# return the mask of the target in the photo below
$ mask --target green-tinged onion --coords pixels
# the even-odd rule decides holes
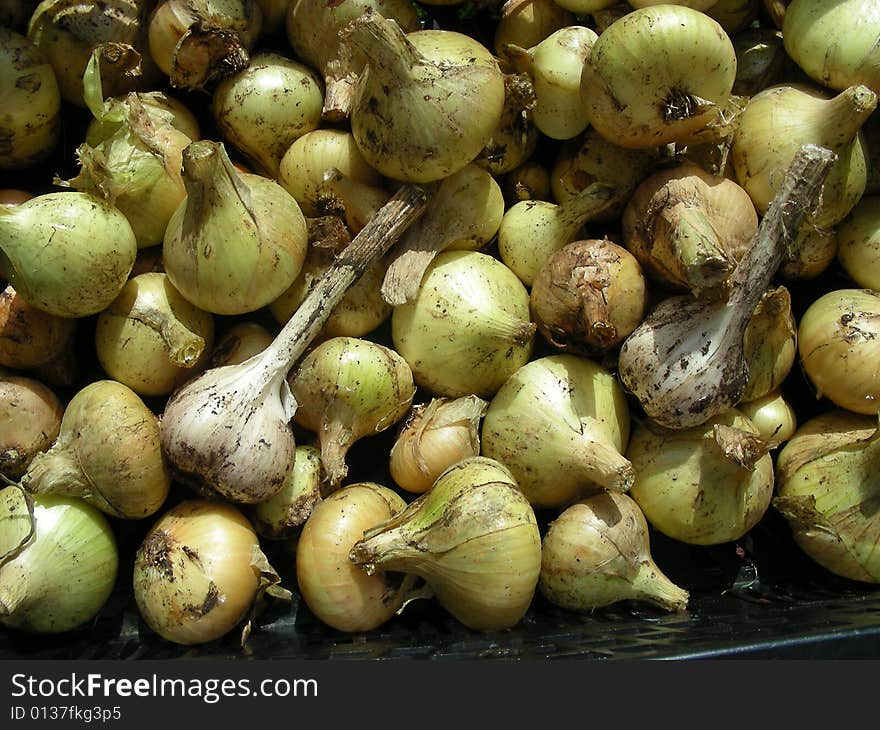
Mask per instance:
[[[859,201],[846,219],[839,224],[836,230],[838,247],[837,256],[839,263],[852,280],[860,287],[880,291],[880,197],[864,195]]]
[[[314,446],[307,444],[297,445],[293,466],[281,489],[269,499],[251,506],[248,512],[255,529],[260,536],[272,540],[282,540],[295,537],[308,519],[315,507],[322,500],[322,486],[325,482],[320,450]]]

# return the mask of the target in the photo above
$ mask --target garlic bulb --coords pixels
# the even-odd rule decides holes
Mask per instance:
[[[262,325],[256,322],[240,321],[234,324],[217,339],[210,354],[209,367],[215,367],[240,364],[251,357],[260,353],[269,347],[274,339],[274,335]]]
[[[31,305],[50,314],[62,317],[78,318],[98,313],[108,306],[120,292],[134,263],[137,251],[137,241],[130,224],[122,212],[93,195],[79,192],[55,192],[38,196],[17,206],[0,206],[0,263],[9,283]]]
[[[349,552],[368,530],[394,517],[406,508],[406,502],[393,490],[374,482],[360,482],[346,486],[330,495],[315,507],[305,524],[297,544],[296,559],[297,584],[307,607],[324,623],[340,631],[369,631],[387,623],[402,606],[414,581],[412,577],[403,577],[381,571],[368,574],[349,560]]]
[[[253,55],[247,67],[223,79],[213,91],[211,108],[213,117],[223,138],[245,156],[257,173],[277,179],[281,159],[293,142],[304,134],[317,128],[320,124],[323,96],[323,85],[315,72],[303,64],[275,53],[265,51]]]
[[[344,39],[370,60],[359,79],[350,114],[351,131],[362,154],[383,175],[396,180],[424,183],[440,180],[463,168],[477,157],[499,125],[504,107],[505,88],[503,75],[494,56],[472,37],[454,31],[438,30],[417,31],[407,34],[393,21],[372,15],[364,15],[345,26]]]
[[[421,26],[416,6],[409,0],[348,0],[344,2],[317,3],[310,0],[291,0],[286,19],[286,37],[291,47],[299,58],[323,74],[325,90],[322,115],[327,122],[336,123],[348,118],[358,78],[363,70],[364,62],[342,38],[342,32],[348,23],[366,14],[373,13],[396,22],[406,33],[418,30]]]
[[[382,177],[364,158],[348,130],[329,128],[319,128],[303,135],[293,142],[281,159],[277,181],[294,197],[306,216],[315,217],[323,214],[318,205],[325,183],[325,173],[333,168],[348,180],[379,187]]]
[[[505,466],[491,459],[472,457],[462,461],[442,473],[429,491],[418,497],[397,515],[367,531],[350,551],[351,560],[370,574],[378,570],[394,570],[419,576],[427,582],[438,602],[466,627],[480,631],[494,631],[513,627],[523,618],[531,603],[537,585],[541,562],[540,534],[534,512]]]
[[[875,584],[880,582],[880,565],[876,548],[878,536],[878,517],[874,506],[880,486],[878,479],[877,418],[834,408],[811,419],[799,427],[777,457],[778,489],[772,505],[788,520],[794,541],[809,557],[834,574],[853,580]]]
[[[320,452],[314,445],[297,445],[293,465],[281,489],[269,499],[250,506],[248,513],[256,531],[261,537],[272,540],[281,540],[294,537],[307,520],[315,507],[322,499],[321,488],[324,478]]]
[[[248,636],[255,608],[265,594],[288,601],[291,593],[280,586],[280,579],[261,549],[257,535],[244,515],[233,505],[199,500],[187,500],[166,511],[151,528],[136,552],[133,571],[133,591],[139,613],[147,625],[164,639],[182,645],[203,644],[222,637],[243,622],[242,645]]]
[[[839,224],[836,230],[838,247],[837,258],[842,268],[858,287],[880,291],[880,197],[864,195],[859,201],[846,219]]]
[[[571,354],[557,354],[538,358],[519,368],[501,387],[491,400],[483,421],[481,432],[481,454],[504,463],[511,470],[520,488],[533,506],[551,508],[566,505],[594,491],[605,490],[624,492],[630,488],[633,478],[632,466],[623,454],[629,439],[630,417],[626,396],[613,374],[592,360]]]
[[[444,250],[479,250],[486,246],[498,231],[505,211],[505,205],[500,186],[489,172],[472,163],[441,181],[432,195],[426,212],[404,235],[394,251],[382,284],[381,294],[392,307],[414,300],[425,272],[437,253]]]
[[[394,350],[370,341],[351,337],[335,337],[320,343],[302,359],[288,377],[291,391],[298,405],[294,418],[297,423],[316,434],[321,451],[322,464],[326,473],[328,489],[334,492],[348,473],[345,457],[352,445],[361,438],[378,433],[391,427],[405,416],[411,405],[416,391],[412,372],[404,359]]]
[[[759,437],[772,449],[778,448],[781,444],[790,439],[797,429],[797,415],[793,407],[778,390],[774,390],[761,397],[746,403],[741,403],[737,407],[753,424],[757,429]]]
[[[42,51],[27,38],[14,30],[0,26],[0,94],[3,98],[4,114],[0,121],[0,138],[4,139],[0,153],[0,170],[23,169],[42,161],[52,153],[60,140],[60,126],[61,98],[54,71]]]
[[[838,407],[862,414],[875,414],[880,412],[880,372],[877,367],[876,345],[880,331],[880,293],[869,289],[838,289],[826,293],[811,303],[800,318],[798,329],[798,355],[803,370],[816,392],[816,398],[827,398]]]
[[[642,320],[649,304],[647,285],[640,264],[630,252],[605,238],[577,241],[567,245],[549,257],[535,277],[530,294],[530,312],[540,334],[557,350],[585,355],[605,353],[618,346]]]
[[[129,221],[136,236],[139,249],[161,244],[169,219],[187,194],[181,174],[183,149],[194,140],[179,129],[176,115],[172,110],[159,107],[155,98],[143,97],[133,92],[125,97],[105,99],[96,56],[92,56],[84,76],[84,98],[93,115],[85,142],[77,147],[78,174],[68,181],[56,180],[56,184],[96,195],[120,210]]]
[[[255,45],[262,30],[262,14],[258,3],[254,0],[159,0],[150,14],[148,25],[149,52],[154,62],[170,80],[172,86],[185,89],[203,89],[247,66],[250,60],[249,52]]]
[[[749,402],[762,398],[779,387],[790,373],[797,356],[797,323],[792,312],[791,297],[787,288],[780,286],[765,292],[755,309],[744,331],[743,340],[744,357],[748,368],[748,380],[739,402],[740,407]]]
[[[664,4],[635,10],[617,20],[601,33],[584,65],[581,81],[581,96],[589,122],[601,135],[614,144],[629,148],[650,148],[673,142],[679,143],[717,124],[731,93],[736,71],[736,57],[731,41],[722,27],[705,13],[678,5]]]
[[[840,91],[854,85],[864,84],[880,95],[880,11],[874,3],[863,0],[845,0],[830,5],[820,0],[791,0],[785,11],[782,28],[786,52],[812,79],[825,86]]]
[[[89,61],[95,52],[100,60],[100,69],[107,96],[114,97],[133,91],[146,90],[157,86],[162,75],[148,52],[147,33],[147,22],[152,3],[137,2],[133,0],[104,0],[100,2],[76,0],[45,0],[36,7],[28,23],[27,35],[47,57],[55,72],[61,97],[66,101],[80,107],[85,106],[83,91],[83,75]]]
[[[612,203],[592,216],[592,220],[599,222],[618,221],[623,213],[624,207],[639,183],[648,175],[653,165],[659,161],[659,156],[655,150],[628,149],[611,143],[594,129],[588,128],[583,134],[560,145],[550,172],[550,181],[553,199],[563,205],[578,196],[593,183],[603,182],[611,185],[619,192]]]
[[[648,525],[638,505],[627,494],[601,493],[580,501],[566,508],[550,523],[542,541],[542,565],[538,589],[550,602],[563,608],[576,611],[588,611],[627,600],[646,601],[667,611],[682,612],[687,608],[689,594],[666,577],[654,561],[650,551],[650,537]]]
[[[120,558],[113,530],[105,517],[94,508],[78,499],[38,495],[33,498],[11,485],[0,492],[0,625],[36,634],[60,634],[85,625],[97,616],[110,597],[116,582]]]
[[[77,391],[64,411],[59,434],[50,449],[34,458],[21,480],[26,489],[37,494],[57,494],[81,498],[108,515],[124,519],[140,519],[151,515],[161,508],[170,492],[170,475],[161,450],[158,419],[134,391],[121,383],[111,380],[98,380]]]
[[[22,476],[36,455],[49,449],[59,434],[64,408],[56,393],[38,380],[25,376],[3,375],[0,379],[0,474],[12,479],[17,479]]]
[[[277,182],[258,175],[237,172],[233,167],[222,144],[210,141],[199,141],[189,145],[183,152],[183,173],[187,196],[174,213],[168,225],[163,246],[163,264],[171,282],[185,298],[204,311],[216,314],[232,315],[253,312],[274,300],[291,285],[300,271],[306,254],[307,230],[305,219],[294,199]]]
[[[639,184],[625,207],[621,223],[624,244],[652,278],[677,291],[689,291],[698,297],[724,297],[732,271],[747,249],[758,226],[758,216],[749,194],[732,180],[708,173],[696,164],[684,162],[670,169],[653,173]]]
[[[530,287],[538,271],[550,256],[567,244],[578,239],[585,224],[612,205],[620,192],[605,183],[593,183],[578,195],[561,204],[538,200],[529,200],[518,202],[505,211],[498,230],[498,249],[500,258],[516,275],[525,286]]]
[[[524,48],[530,48],[536,45],[556,31],[575,23],[575,15],[553,0],[505,0],[498,10],[498,19],[495,25],[493,40],[493,48],[499,57],[508,44],[514,44]]]
[[[564,140],[573,138],[582,132],[589,125],[580,97],[580,81],[582,69],[598,36],[596,32],[588,27],[572,24],[556,31],[530,48],[509,44],[503,48],[503,58],[521,73],[526,73],[532,79],[535,89],[536,101],[534,107],[529,110],[529,116],[539,131],[551,139]]]
[[[780,191],[762,220],[750,246],[732,274],[729,298],[725,301],[703,301],[688,295],[671,297],[661,301],[623,343],[618,356],[618,373],[624,385],[637,399],[648,416],[667,428],[687,428],[697,426],[738,403],[748,381],[748,365],[743,354],[743,335],[784,254],[785,244],[800,226],[804,216],[819,197],[826,176],[836,157],[830,150],[806,144],[797,154],[788,169]]]
[[[529,316],[527,291],[512,271],[495,258],[485,253],[468,251],[447,251],[437,254],[426,271],[414,300],[394,307],[391,317],[391,334],[394,347],[411,367],[416,383],[435,395],[457,397],[466,395],[491,396],[505,380],[531,357],[536,329]]]
[[[98,315],[95,327],[95,349],[99,362],[109,377],[129,387],[141,396],[166,396],[188,379],[195,376],[207,366],[214,340],[214,317],[182,298],[165,273],[145,273],[129,279],[116,299]]]
[[[666,429],[649,420],[636,424],[626,452],[634,473],[634,481],[629,494],[637,503],[652,526],[674,540],[693,545],[715,545],[739,539],[758,523],[770,505],[774,486],[773,461],[755,426],[738,409],[729,409],[699,426],[676,430]]]
[[[59,317],[47,313],[27,303],[23,298],[11,285],[7,285],[0,294],[0,366],[24,370],[32,370],[53,362],[64,356],[73,344],[77,327],[75,319]]]
[[[408,492],[420,494],[429,490],[441,473],[461,460],[480,455],[479,425],[488,406],[487,402],[476,396],[471,395],[458,398],[432,398],[429,402],[414,406],[406,417],[391,449],[389,457],[389,474],[397,485]]]

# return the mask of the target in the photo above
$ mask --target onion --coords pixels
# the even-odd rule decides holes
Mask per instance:
[[[880,10],[873,2],[862,0],[843,0],[830,5],[820,0],[791,0],[785,11],[782,27],[785,49],[794,61],[814,80],[832,89],[842,91],[851,86],[864,84],[880,95]]]
[[[519,368],[501,387],[491,400],[483,421],[481,432],[481,454],[504,463],[511,470],[520,488],[534,507],[551,508],[565,506],[595,491],[606,490],[625,492],[631,487],[633,477],[631,464],[622,456],[629,438],[630,416],[625,394],[613,374],[592,360],[571,354],[558,354],[538,358]]]
[[[368,575],[349,560],[349,552],[366,531],[397,515],[406,507],[406,502],[394,491],[377,483],[359,482],[336,491],[315,507],[305,524],[297,544],[296,557],[297,584],[307,607],[324,623],[342,632],[370,631],[386,623],[401,608],[414,581],[411,577],[403,578],[381,571]]]
[[[145,273],[129,279],[116,299],[98,315],[95,328],[95,350],[101,366],[111,378],[129,387],[141,396],[167,396],[177,387],[203,370],[207,365],[214,339],[214,316],[189,303],[174,287],[165,273]]]
[[[364,158],[383,175],[396,180],[423,183],[440,180],[463,168],[477,157],[499,125],[504,107],[504,79],[496,60],[486,48],[469,36],[454,31],[428,30],[406,34],[394,21],[366,14],[346,26],[344,39],[370,60],[359,79],[350,114],[351,131]]]
[[[133,578],[134,596],[141,616],[149,627],[166,640],[183,645],[203,644],[224,636],[246,620],[242,635],[243,645],[249,633],[255,608],[265,594],[288,600],[291,594],[280,586],[280,578],[269,563],[249,522],[237,508],[228,504],[189,499],[166,511],[148,532],[135,555]]]
[[[739,405],[762,398],[780,387],[790,373],[797,356],[797,323],[792,311],[790,292],[782,286],[768,290],[763,294],[746,327],[743,336],[744,358],[748,368],[748,382],[740,398]]]
[[[22,34],[5,27],[0,27],[0,94],[4,111],[0,121],[0,170],[23,169],[42,161],[51,154],[60,141],[61,121],[61,98],[54,71],[41,50]]]
[[[775,449],[784,442],[790,439],[797,429],[797,415],[794,409],[778,390],[774,390],[757,399],[738,405],[738,409],[750,420],[757,429],[759,437],[767,444],[770,449]]]
[[[758,523],[770,505],[774,484],[773,460],[753,423],[737,409],[729,409],[699,426],[677,430],[665,429],[650,421],[639,422],[634,429],[625,454],[632,464],[635,478],[629,494],[637,502],[651,526],[674,540],[693,545],[715,545],[739,539]]]
[[[544,165],[533,160],[528,160],[510,172],[502,176],[499,182],[507,205],[512,206],[519,202],[526,200],[542,200],[549,201],[551,194],[550,174]]]
[[[137,242],[128,220],[117,208],[90,194],[78,192],[56,192],[38,196],[20,205],[0,207],[0,262],[10,284],[31,305],[52,315],[75,318],[99,313],[114,300],[124,285],[136,258]]]
[[[529,360],[534,343],[535,325],[529,319],[528,292],[510,269],[489,254],[467,251],[448,251],[437,254],[425,273],[415,299],[395,307],[391,316],[391,333],[394,347],[411,367],[416,383],[435,395],[454,397],[466,395],[491,396],[513,372]]]
[[[257,172],[271,178],[277,178],[281,159],[292,143],[304,134],[317,128],[320,124],[323,94],[323,87],[320,80],[312,70],[303,64],[273,52],[262,52],[254,55],[247,67],[221,81],[212,93],[212,113],[220,133],[226,141],[242,153]]]
[[[672,613],[686,610],[689,594],[666,577],[654,561],[650,551],[650,537],[648,525],[638,505],[625,494],[601,493],[580,501],[566,508],[550,523],[542,541],[542,563],[539,585],[541,594],[554,604],[570,610],[588,611],[627,600],[646,601]]]
[[[678,5],[662,4],[636,10],[615,21],[599,36],[583,68],[581,83],[581,96],[589,122],[600,134],[614,144],[629,148],[649,148],[672,142],[680,143],[716,124],[730,97],[736,70],[736,56],[730,39],[718,23],[700,11]]]
[[[505,101],[499,124],[482,150],[472,162],[495,176],[499,176],[511,171],[531,158],[537,148],[542,136],[532,120],[528,112],[533,108],[536,101],[533,82],[524,74],[505,74]]]
[[[880,484],[877,479],[877,418],[833,408],[809,420],[800,427],[780,452],[777,459],[778,489],[772,505],[787,519],[795,543],[813,560],[837,576],[872,584],[880,583],[880,565],[876,548],[878,536],[878,514],[874,506]]]
[[[498,10],[498,19],[495,25],[493,40],[493,48],[498,55],[502,54],[504,48],[509,44],[514,44],[526,49],[536,45],[556,31],[575,23],[574,14],[564,8],[554,0],[505,0]]]
[[[278,34],[284,30],[288,11],[293,0],[256,0],[261,12],[262,17],[261,34],[261,38],[269,38]]]
[[[246,321],[241,321],[235,323],[218,338],[211,352],[208,366],[212,368],[227,365],[235,365],[243,362],[251,357],[260,353],[269,347],[274,339],[274,335],[262,325],[256,322]]]
[[[74,319],[59,317],[47,313],[28,304],[11,285],[7,285],[0,294],[0,365],[15,369],[32,370],[64,358],[73,346],[77,325]]]
[[[810,304],[801,317],[798,329],[798,350],[800,362],[804,372],[816,391],[817,398],[825,397],[839,407],[861,414],[877,414],[880,409],[880,372],[876,347],[880,330],[880,293],[867,289],[837,289],[824,294]]]
[[[13,188],[0,189],[0,205],[8,206],[21,204],[34,197],[30,192]]]
[[[111,526],[100,512],[80,500],[54,496],[29,496],[11,485],[0,492],[0,624],[30,633],[57,634],[79,628],[97,616],[109,598],[116,582],[119,559],[117,544]]]
[[[336,337],[323,342],[310,351],[291,373],[288,379],[291,391],[298,405],[294,420],[317,435],[329,492],[338,489],[348,472],[345,457],[352,445],[361,438],[386,430],[402,419],[410,408],[415,392],[412,371],[404,359],[394,350],[370,341],[349,337]]]
[[[250,506],[248,514],[257,533],[262,537],[273,540],[283,540],[296,537],[316,506],[322,499],[321,487],[324,482],[324,475],[321,459],[320,450],[313,445],[297,445],[293,465],[283,486],[277,493],[267,500]]]
[[[253,312],[274,300],[291,285],[302,268],[307,246],[307,224],[295,200],[277,182],[261,176],[234,170],[222,143],[199,141],[188,145],[183,153],[183,177],[187,195],[168,222],[163,247],[163,264],[171,282],[187,300],[206,312],[229,315]]]
[[[390,193],[382,187],[378,187],[344,176],[336,167],[324,171],[323,182],[319,189],[317,197],[317,207],[322,216],[335,215],[344,221],[350,232],[355,234],[361,230],[378,209],[382,207],[390,197]]]
[[[847,218],[838,225],[836,232],[838,245],[837,256],[839,263],[846,273],[859,287],[880,291],[880,196],[862,196]]]
[[[353,54],[349,45],[342,38],[342,32],[348,23],[365,14],[373,13],[396,22],[404,32],[416,31],[421,27],[417,9],[412,0],[348,0],[344,2],[314,2],[310,0],[291,0],[286,20],[287,41],[299,58],[323,74],[325,85],[322,116],[329,122],[339,122],[348,118],[357,81],[364,68],[364,60]]]
[[[735,35],[749,28],[758,18],[761,4],[761,0],[716,0],[704,12],[717,21],[732,38],[736,47]]]
[[[777,29],[762,27],[753,27],[733,35],[732,40],[737,56],[737,70],[733,93],[749,97],[753,96],[767,88],[794,77],[794,65],[784,48],[782,34]]]
[[[108,515],[124,519],[140,519],[151,515],[163,506],[170,489],[170,477],[160,446],[158,420],[135,392],[123,384],[110,380],[98,380],[80,389],[68,403],[63,415],[59,435],[48,451],[36,455],[20,481],[28,491],[38,494],[56,494],[81,498]]]
[[[22,476],[36,455],[48,449],[59,434],[64,408],[55,392],[39,381],[29,377],[4,375],[0,380],[0,474],[12,479],[17,479]]]
[[[396,516],[370,529],[351,549],[350,559],[370,574],[378,570],[396,570],[424,578],[439,603],[466,627],[480,631],[494,631],[513,627],[523,618],[531,603],[537,585],[541,561],[540,533],[534,512],[504,464],[480,456],[465,459],[442,473],[429,491],[418,497]]]

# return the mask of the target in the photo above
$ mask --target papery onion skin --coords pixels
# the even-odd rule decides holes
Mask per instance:
[[[869,289],[839,289],[825,293],[811,303],[801,317],[798,326],[798,350],[800,362],[807,377],[815,389],[817,398],[824,397],[840,407],[861,414],[876,414],[880,409],[880,371],[876,346],[880,332],[880,293]]]
[[[693,545],[716,545],[740,539],[760,521],[770,505],[774,486],[773,461],[759,437],[757,429],[739,410],[730,409],[699,426],[675,430],[661,428],[650,422],[641,422],[634,428],[626,453],[633,466],[635,479],[629,494],[638,504],[653,527],[674,540]]]
[[[135,555],[133,578],[134,595],[140,615],[151,629],[167,640],[182,645],[198,645],[220,638],[244,620],[257,597],[261,586],[261,553],[258,538],[249,522],[237,508],[227,503],[187,500],[166,511],[148,532]]]
[[[877,418],[840,409],[832,409],[810,419],[801,426],[779,453],[777,460],[778,486],[773,505],[788,521],[795,543],[817,563],[838,576],[871,584],[880,583],[880,564],[876,547],[880,525],[875,505],[880,487],[877,477]]]
[[[96,617],[109,599],[115,585],[120,559],[115,535],[108,521],[99,511],[78,499],[36,495],[34,499],[35,535],[16,557],[0,566],[0,624],[30,633],[59,634],[81,627]],[[14,486],[0,490],[0,553],[13,549],[28,533],[30,521],[22,492]]]
[[[765,292],[755,309],[743,335],[743,345],[744,357],[748,367],[748,379],[745,389],[740,397],[740,403],[747,403],[758,399],[779,388],[788,376],[797,358],[797,324],[792,309],[791,296],[787,288],[781,286]]]
[[[395,348],[411,366],[416,383],[435,394],[455,397],[472,394],[485,397],[494,393],[512,373],[530,359],[534,343],[535,325],[530,321],[527,290],[511,271],[498,260],[485,253],[465,251],[449,251],[438,254],[426,271],[415,299],[394,308],[391,317],[392,339]]]
[[[297,544],[296,555],[297,582],[304,601],[311,611],[324,623],[338,630],[348,632],[370,631],[384,624],[401,608],[406,593],[400,592],[392,577],[382,571],[369,575],[351,562],[348,556],[352,547],[368,530],[400,513],[407,504],[395,491],[376,483],[360,482],[345,486],[316,505],[303,528]]]
[[[702,12],[681,6],[665,4],[632,11],[614,22],[600,34],[584,66],[581,81],[581,97],[590,123],[603,137],[622,147],[644,149],[682,140],[707,128],[720,106],[729,99],[735,78],[736,56],[729,37],[717,22]]]
[[[49,448],[59,434],[64,408],[55,392],[38,380],[28,377],[2,375],[0,379],[0,473],[12,479],[21,477],[35,456]]]

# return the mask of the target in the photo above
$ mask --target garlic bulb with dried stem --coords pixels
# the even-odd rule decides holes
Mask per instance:
[[[537,585],[541,563],[540,533],[534,512],[508,469],[497,461],[478,456],[463,460],[442,473],[429,491],[418,497],[394,517],[368,530],[350,551],[350,559],[369,574],[382,570],[394,570],[422,577],[442,606],[468,628],[481,631],[494,631],[513,627],[523,618],[531,603]]]
[[[481,454],[479,432],[480,422],[488,406],[487,402],[476,396],[470,395],[457,398],[433,398],[428,402],[414,406],[402,424],[389,455],[389,474],[397,485],[408,492],[420,494],[429,490],[441,473],[461,460]]]
[[[364,339],[349,337],[335,337],[320,343],[299,362],[287,379],[298,406],[293,420],[317,435],[328,491],[339,489],[348,472],[345,457],[352,445],[361,438],[386,430],[401,420],[409,410],[416,392],[412,371],[404,359],[394,350]]]
[[[778,486],[773,505],[787,520],[795,542],[811,559],[838,576],[873,584],[880,582],[880,565],[876,548],[880,524],[875,506],[880,488],[878,478],[878,417],[857,414],[841,409],[833,409],[812,418],[803,424],[781,450],[777,458]]]
[[[59,434],[64,407],[54,391],[38,380],[29,377],[3,374],[0,378],[0,473],[13,480],[21,477],[36,455],[49,449]]]
[[[697,297],[725,297],[732,272],[750,244],[758,225],[758,216],[749,194],[731,179],[710,174],[696,164],[684,162],[670,169],[653,173],[640,183],[626,205],[621,222],[624,244],[651,277],[676,291],[689,291]]]
[[[666,429],[649,420],[639,422],[634,429],[625,453],[632,465],[634,481],[629,494],[636,501],[651,525],[672,539],[695,545],[715,545],[739,539],[758,523],[770,505],[774,486],[773,460],[756,427],[738,409],[729,409],[701,425],[685,429]]]
[[[610,351],[621,343],[643,319],[648,305],[648,287],[640,265],[631,252],[605,238],[577,241],[569,244],[550,256],[535,275],[530,294],[530,311],[539,333],[557,350],[585,355],[597,355]]]
[[[501,387],[490,401],[481,429],[481,454],[504,463],[511,470],[520,488],[534,506],[550,508],[566,505],[590,493],[602,490],[625,492],[632,486],[633,468],[623,454],[629,440],[630,414],[625,394],[612,373],[590,359],[570,354],[560,354],[537,358],[518,369]]]
[[[566,508],[550,523],[542,541],[542,563],[539,585],[540,593],[552,603],[566,609],[583,612],[629,600],[648,602],[670,612],[686,611],[689,594],[670,580],[655,563],[650,551],[650,535],[647,521],[635,501],[625,494],[607,492],[586,498]]]

